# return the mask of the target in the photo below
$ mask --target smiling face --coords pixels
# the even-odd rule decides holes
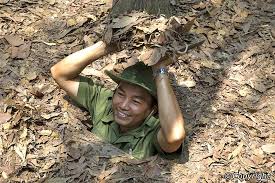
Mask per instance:
[[[134,129],[141,125],[147,116],[152,112],[153,108],[153,99],[151,95],[144,89],[136,85],[133,85],[125,82],[121,82],[118,87],[114,94],[112,102],[112,106],[114,115],[115,122],[120,126],[120,131],[125,132],[129,130]]]

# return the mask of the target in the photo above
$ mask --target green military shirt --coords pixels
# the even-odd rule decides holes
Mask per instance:
[[[125,133],[120,133],[118,124],[114,121],[112,109],[112,103],[113,91],[107,89],[99,85],[95,84],[91,79],[80,76],[80,82],[77,96],[75,99],[76,101],[90,112],[92,124],[93,125],[92,132],[106,141],[112,144],[126,152],[131,154],[135,157],[139,159],[146,158],[153,155],[159,153],[164,155],[165,154],[161,149],[158,143],[157,138],[157,133],[160,128],[160,124],[158,119],[151,115],[146,118],[143,124],[139,127]]]
[[[77,96],[74,100],[85,108],[90,112],[92,124],[93,125],[92,132],[107,142],[112,144],[126,152],[132,154],[136,158],[140,159],[149,157],[158,153],[159,154],[168,158],[173,158],[178,157],[181,147],[178,152],[170,154],[165,153],[161,148],[157,140],[157,134],[160,128],[160,124],[159,119],[155,118],[154,116],[150,115],[145,119],[143,124],[137,128],[132,130],[125,133],[121,133],[118,125],[114,120],[112,108],[112,103],[113,91],[110,90],[94,83],[91,79],[81,76]]]

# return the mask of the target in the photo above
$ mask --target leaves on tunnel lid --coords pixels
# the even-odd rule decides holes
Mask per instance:
[[[104,34],[104,39],[107,44],[111,42],[118,44],[121,49],[125,49],[129,50],[134,49],[139,52],[141,52],[139,57],[145,64],[152,65],[156,63],[164,57],[166,57],[176,61],[180,54],[184,54],[191,49],[200,46],[204,41],[195,41],[190,38],[193,42],[190,44],[185,41],[188,34],[189,38],[190,37],[189,33],[192,27],[195,23],[195,18],[188,18],[191,20],[186,23],[184,18],[175,17],[167,18],[160,16],[159,17],[151,16],[145,13],[136,13],[134,11],[126,15],[122,15],[112,19],[112,22],[107,26],[105,36]],[[151,46],[152,47],[158,47],[156,52],[148,49],[147,54],[144,50]],[[110,27],[112,30],[112,36],[110,33]],[[160,54],[156,53],[160,50]]]
[[[154,48],[149,48],[144,50],[139,57],[139,59],[145,63],[146,64],[150,66],[155,64],[159,62],[159,61],[165,57],[167,50],[165,47],[152,47]]]

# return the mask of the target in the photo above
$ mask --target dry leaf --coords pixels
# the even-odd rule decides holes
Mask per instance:
[[[52,134],[52,130],[41,130],[39,133],[40,135],[45,136],[50,136]]]
[[[59,133],[55,132],[52,132],[51,137],[55,138],[59,138],[60,134],[59,136]]]
[[[121,156],[123,157],[119,156],[117,157],[112,157],[110,160],[111,163],[116,164],[122,162],[127,162],[127,157],[125,157]]]
[[[22,115],[21,116],[21,111],[17,111],[13,116],[13,120],[11,122],[5,123],[3,124],[3,128],[6,130],[11,129],[17,125],[18,125],[18,124],[21,119]]]
[[[163,47],[161,48],[151,48],[147,49],[140,55],[139,59],[145,63],[146,65],[151,66],[157,63],[164,57],[167,50]]]
[[[105,78],[109,78],[107,76],[100,71],[97,70],[91,67],[86,67],[81,73],[87,76],[94,76],[104,79]]]
[[[243,148],[244,143],[245,142],[241,141],[238,146],[233,152],[229,154],[228,159],[229,160],[232,158],[236,157],[242,150]]]
[[[43,93],[38,90],[40,89],[34,88],[31,90],[31,94],[32,94],[38,98],[40,99],[45,95]]]
[[[8,43],[14,47],[19,46],[23,44],[24,44],[24,40],[22,39],[18,36],[14,35],[6,35],[4,38],[6,39]]]
[[[31,42],[23,44],[22,45],[18,47],[14,47],[13,45],[12,50],[11,58],[16,58],[23,59],[27,58],[30,54],[30,52]]]
[[[274,153],[275,153],[275,144],[266,144],[261,147],[264,152],[269,154]]]
[[[17,144],[15,147],[14,145],[14,149],[15,151],[21,159],[23,163],[25,161],[26,157],[27,150],[27,146],[26,145]]]
[[[247,34],[250,28],[252,21],[248,21],[247,23],[242,26],[244,27],[242,27],[245,34]]]
[[[55,87],[49,84],[37,84],[39,85],[35,85],[31,91],[32,94],[39,98],[41,98],[45,95],[43,94],[48,94],[54,91],[55,89]]]
[[[0,112],[0,124],[6,123],[7,122],[12,118],[11,114],[7,113],[4,113]]]
[[[85,43],[86,46],[91,46],[93,43],[94,45],[94,43],[97,39],[97,37],[95,35],[91,34],[89,35],[84,35],[83,39]]]
[[[123,28],[137,21],[138,19],[138,17],[132,16],[124,16],[120,18],[116,18],[111,21],[113,22],[111,26],[113,27],[111,28]]]
[[[263,157],[255,155],[253,155],[252,154],[251,159],[256,165],[260,165],[263,164],[264,160]]]
[[[2,176],[4,179],[8,179],[9,178],[7,173],[4,171],[2,171]]]
[[[77,25],[77,21],[76,20],[71,18],[72,19],[67,20],[67,25],[68,27],[72,26]]]
[[[79,148],[75,147],[71,147],[71,145],[68,149],[68,154],[74,159],[78,159],[82,156],[81,155],[80,153],[81,153]]]
[[[180,86],[191,88],[195,86],[196,86],[196,82],[193,80],[179,80],[178,83],[179,87]]]
[[[26,138],[28,134],[28,130],[25,126],[23,130],[23,131],[20,136],[20,139],[24,139],[22,140],[26,139]]]
[[[44,165],[42,169],[45,170],[47,170],[53,166],[56,162],[54,159],[51,159],[47,161],[45,165]]]
[[[5,67],[8,62],[9,54],[8,53],[4,54],[3,55],[0,51],[0,57],[2,60],[0,62],[0,68],[1,68]]]
[[[222,0],[211,0],[212,3],[216,6],[220,6],[222,4]]]
[[[243,86],[239,91],[240,96],[244,97],[248,95],[250,92],[251,94],[251,89],[249,87],[245,86]]]
[[[195,22],[196,18],[191,19],[193,20],[187,22],[183,27],[182,30],[179,30],[183,33],[188,33],[191,29]]]
[[[113,34],[112,28],[111,27],[107,27],[107,29],[104,35],[103,39],[106,44],[112,43],[111,42]]]
[[[3,125],[3,129],[6,130],[12,129],[12,127],[11,123],[4,123]]]
[[[104,170],[103,173],[102,171],[98,177],[98,179],[100,182],[107,178],[109,176],[117,172],[118,170],[118,166],[116,166],[112,167],[112,168],[108,170]]]
[[[177,4],[176,1],[177,0],[170,0],[171,5],[175,6]]]
[[[200,2],[199,4],[196,4],[192,6],[194,9],[201,9],[199,10],[206,8],[207,7],[207,3]]]
[[[57,177],[56,178],[52,178],[45,180],[45,183],[67,183],[68,180],[72,178],[70,177],[65,178]]]
[[[59,116],[61,113],[59,112],[53,112],[55,113],[46,114],[42,114],[41,116],[46,119],[51,119],[51,118]]]
[[[30,81],[31,81],[37,78],[37,75],[35,71],[31,71],[33,72],[29,72],[26,76],[26,78]]]
[[[50,5],[54,5],[56,2],[56,0],[47,0]]]
[[[148,167],[145,172],[145,176],[151,178],[157,177],[161,175],[161,170],[158,164],[154,164],[156,165],[150,166]]]
[[[221,65],[213,61],[209,60],[202,60],[201,62],[202,66],[212,69],[221,69],[222,68]]]
[[[257,167],[254,162],[250,159],[246,158],[242,158],[240,159],[243,164],[244,164],[248,167],[257,168]]]

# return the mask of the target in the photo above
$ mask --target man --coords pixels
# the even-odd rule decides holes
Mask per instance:
[[[118,76],[109,71],[105,73],[119,85],[114,93],[111,91],[98,85],[94,84],[92,80],[79,75],[84,68],[91,63],[104,55],[108,54],[110,48],[102,40],[93,45],[70,55],[59,62],[50,69],[53,77],[60,87],[66,91],[69,96],[70,96],[89,111],[91,116],[93,127],[92,132],[108,142],[140,159],[148,157],[158,153],[163,154],[169,154],[179,150],[185,137],[184,120],[179,106],[169,81],[166,67],[163,63],[159,63],[151,67],[147,66],[140,62],[125,69],[122,74]],[[153,116],[158,110],[159,119]]]

